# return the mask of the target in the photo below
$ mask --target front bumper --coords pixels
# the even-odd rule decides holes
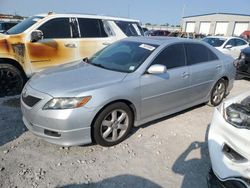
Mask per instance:
[[[217,177],[214,173],[212,169],[211,169],[208,174],[207,178],[207,182],[208,188],[247,188],[245,184],[240,181],[229,180],[227,181],[222,181],[219,179]]]
[[[58,110],[42,110],[43,106],[50,100],[53,98],[49,95],[38,91],[32,88],[28,85],[25,86],[28,95],[35,96],[41,98],[41,101],[40,101],[32,107],[29,107],[21,98],[21,108],[23,116],[23,121],[27,128],[33,133],[49,142],[60,145],[68,146],[77,145],[88,144],[92,142],[91,137],[91,124],[96,112],[96,110],[83,107],[78,108],[74,109]]]
[[[250,177],[250,152],[249,148],[250,144],[250,137],[249,139],[250,130],[242,129],[237,128],[225,121],[224,117],[222,115],[220,111],[216,108],[214,113],[209,132],[208,141],[209,150],[211,162],[212,164],[212,168],[217,177],[222,181],[226,181],[230,180],[239,181],[245,184],[246,187],[250,187],[249,181]],[[237,155],[234,153],[230,154],[228,151],[224,150],[225,146],[226,146],[232,149],[230,151],[236,152]],[[244,160],[238,158],[234,156],[243,156]]]

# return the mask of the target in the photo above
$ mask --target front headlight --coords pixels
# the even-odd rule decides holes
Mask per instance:
[[[81,107],[85,105],[92,97],[91,96],[88,96],[84,97],[73,97],[55,98],[52,99],[48,102],[47,102],[43,108],[43,110],[58,109],[71,109]]]
[[[225,119],[231,124],[239,128],[245,128],[250,129],[250,108],[247,106],[237,103],[233,103],[225,109]]]

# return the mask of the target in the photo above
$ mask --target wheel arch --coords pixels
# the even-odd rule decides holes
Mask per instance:
[[[124,103],[131,109],[133,116],[133,120],[135,121],[137,117],[137,111],[134,104],[129,100],[125,99],[117,99],[119,100],[114,100],[109,102],[102,107],[96,114],[91,123],[91,136],[92,142],[95,142],[94,137],[93,126],[99,114],[108,106],[112,104],[120,102]],[[134,127],[134,124],[133,125]]]
[[[16,60],[9,58],[0,58],[0,64],[5,63],[3,64],[8,64],[12,65],[18,69],[22,74],[22,75],[25,79],[26,81],[27,79],[27,77],[25,72],[22,67]]]

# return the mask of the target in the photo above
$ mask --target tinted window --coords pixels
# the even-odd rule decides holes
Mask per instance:
[[[226,44],[225,46],[229,45],[236,46],[235,41],[235,39],[230,39]]]
[[[207,47],[208,53],[208,61],[211,61],[218,60],[218,59],[217,55],[208,48]]]
[[[104,29],[102,21],[97,19],[90,19],[82,18],[78,18],[79,25],[80,29],[81,37],[84,38],[94,38],[103,37],[107,37],[107,35]]]
[[[153,62],[153,64],[159,64],[164,65],[169,69],[184,66],[185,66],[185,56],[184,45],[182,44],[175,44],[170,46],[169,46],[165,49],[157,56]]]
[[[240,39],[235,39],[235,45],[238,46],[245,45],[248,44],[244,41]]]
[[[203,41],[206,42],[211,45],[215,47],[219,47],[223,45],[223,44],[226,40],[227,39],[219,38],[214,38],[208,37],[210,38],[204,38]]]
[[[6,23],[5,26],[5,28],[3,29],[7,30],[11,28],[17,24],[18,23]]]
[[[138,23],[129,22],[123,21],[115,21],[115,22],[120,29],[122,30],[125,35],[130,36],[135,36],[144,35],[142,34],[142,30],[141,28],[138,24]]]
[[[148,57],[155,49],[157,47],[156,45],[137,43],[139,42],[125,41],[121,41],[110,45],[102,50],[98,52],[89,59],[89,63],[102,68],[121,72],[134,72]]]
[[[49,21],[45,23],[40,27],[39,26],[38,30],[41,30],[45,39],[52,38],[71,38],[71,33],[70,29],[69,18],[58,18],[50,20]]]
[[[191,65],[204,62],[212,61],[218,59],[218,58],[210,49],[205,46],[201,44],[194,44],[188,43],[190,44],[185,44],[186,48],[187,56],[188,65]]]
[[[38,21],[39,20],[43,18],[44,17],[38,16],[35,16],[28,18],[23,21],[20,23],[16,25],[6,32],[6,33],[11,35],[14,34],[18,34],[23,32]]]

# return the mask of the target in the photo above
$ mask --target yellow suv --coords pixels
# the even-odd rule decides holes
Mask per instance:
[[[122,18],[102,16],[93,15],[71,14],[58,14],[50,13],[48,14],[43,14],[30,17],[9,30],[4,35],[0,34],[0,97],[19,94],[26,80],[34,73],[50,67],[82,59],[82,58],[91,56],[99,50],[116,41],[129,36],[139,36],[144,34],[140,26],[140,22],[136,20]]]

